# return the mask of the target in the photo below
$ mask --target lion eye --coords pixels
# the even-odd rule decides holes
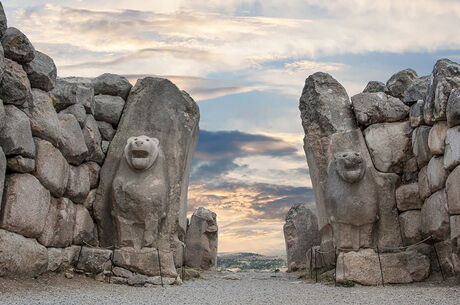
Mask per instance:
[[[133,140],[137,141],[139,139],[136,138]]]
[[[149,141],[149,139],[146,139],[146,141]]]

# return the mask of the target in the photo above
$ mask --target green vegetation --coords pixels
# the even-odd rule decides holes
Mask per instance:
[[[253,270],[274,270],[282,268],[286,266],[286,260],[282,257],[266,256],[254,253],[243,252],[241,253],[234,253],[222,254],[218,256],[217,261],[217,266],[226,269]]]

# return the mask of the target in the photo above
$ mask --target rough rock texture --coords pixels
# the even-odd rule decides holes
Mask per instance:
[[[399,217],[401,227],[401,231],[403,236],[403,240],[405,245],[411,245],[416,243],[422,240],[421,223],[421,214],[420,210],[412,210],[401,213]]]
[[[410,111],[410,122],[412,127],[417,127],[424,123],[424,117],[423,113],[424,105],[424,100],[420,100],[411,106]]]
[[[4,152],[3,154],[3,150],[0,145],[0,198],[3,198],[3,194],[5,185],[5,175],[7,166],[7,162]],[[0,212],[2,208],[1,200],[0,203]],[[1,17],[1,13],[0,15]]]
[[[412,129],[409,122],[402,122],[400,123],[389,123],[375,124],[365,129],[364,133],[367,145],[376,169],[382,172],[392,172],[401,173],[403,170],[406,162],[412,157],[411,150],[411,139]]]
[[[72,114],[76,119],[82,129],[84,128],[86,119],[87,117],[86,111],[83,105],[79,104],[75,104],[68,107],[61,111],[59,112],[62,114]]]
[[[366,126],[377,123],[393,122],[402,120],[408,116],[409,110],[410,108],[398,99],[381,92],[376,93],[361,93],[352,97],[351,100],[356,118],[359,124]]]
[[[447,104],[446,111],[447,123],[449,127],[452,127],[460,124],[460,88],[454,88],[450,93],[449,98]]]
[[[413,130],[412,137],[412,145],[413,153],[416,157],[419,168],[420,168],[427,164],[430,160],[432,156],[428,144],[428,139],[431,127],[427,126],[421,126]]]
[[[412,184],[402,185],[396,189],[396,198],[397,206],[400,211],[404,211],[417,209],[421,209],[423,202],[419,194],[419,188],[418,183],[410,183]]]
[[[86,158],[87,161],[93,161],[102,164],[105,156],[103,152],[101,147],[102,139],[97,123],[92,115],[87,115],[84,125],[83,130],[83,135],[88,151],[88,155]]]
[[[56,247],[61,248],[69,246],[72,244],[73,232],[75,221],[76,210],[74,205],[68,198],[52,198],[45,224],[43,232],[38,240],[41,244],[47,247]]]
[[[404,94],[407,89],[411,86],[418,77],[416,72],[411,69],[406,69],[392,75],[390,79],[387,81],[386,86],[390,95],[400,98],[404,98]]]
[[[126,100],[130,91],[132,86],[126,78],[115,74],[106,73],[97,77],[93,80],[94,90],[95,94],[97,95],[101,94],[106,95],[119,96]]]
[[[95,225],[88,211],[84,206],[80,205],[76,205],[75,208],[76,209],[75,214],[75,224],[73,228],[73,244],[78,245],[90,245],[97,246],[97,239],[95,235],[96,231]]]
[[[5,67],[2,79],[0,85],[0,95],[2,99],[5,104],[12,104],[20,106],[20,105],[33,103],[32,102],[31,85],[26,73],[23,69],[21,65],[9,59],[5,59]]]
[[[50,195],[49,191],[45,189],[35,177],[29,174],[13,174],[6,177],[5,186],[3,197],[3,205],[0,226],[4,229],[23,235],[27,237],[36,238],[40,236],[44,227],[50,204]]]
[[[217,267],[218,232],[217,219],[217,215],[211,211],[201,207],[195,210],[190,220],[190,223],[187,230],[185,242],[186,248],[186,253],[185,262],[187,266],[194,268],[200,268],[204,270],[209,270]]]
[[[112,141],[112,140],[115,135],[116,131],[112,126],[110,123],[105,122],[101,121],[97,121],[98,128],[103,140],[108,141]]]
[[[421,212],[422,220],[421,224],[424,237],[432,236],[436,241],[442,241],[448,238],[450,234],[449,217],[447,209],[447,202],[446,193],[444,189],[435,193],[428,198],[425,202],[422,208]]]
[[[73,115],[67,114],[63,114],[59,113],[58,116],[59,122],[61,129],[63,143],[62,152],[66,158],[68,162],[74,165],[79,165],[88,156],[88,151],[83,134],[76,119]]]
[[[32,44],[26,36],[18,29],[13,27],[8,27],[1,39],[1,43],[3,47],[5,56],[7,58],[15,61],[19,63],[27,63],[33,60],[35,56],[35,50]]]
[[[56,110],[59,111],[63,110],[69,106],[76,104],[80,104],[84,106],[87,113],[92,114],[94,111],[94,89],[90,86],[76,82],[66,79],[58,78],[56,81],[55,88],[51,92],[54,98],[53,100]]]
[[[403,101],[407,104],[411,104],[416,102],[420,100],[425,100],[430,79],[429,76],[423,76],[421,77],[416,79],[406,90],[403,95],[404,95]]]
[[[16,156],[8,158],[7,163],[7,167],[8,171],[12,172],[23,173],[29,173],[35,170],[36,163],[34,159],[28,158],[23,157],[19,155]]]
[[[456,126],[448,129],[447,132],[445,142],[444,168],[450,170],[457,166],[460,162],[460,126]]]
[[[3,5],[0,2],[0,37],[2,37],[5,33],[7,29],[7,18],[4,11]]]
[[[443,157],[433,157],[428,164],[427,169],[427,175],[430,192],[433,193],[443,188],[444,188],[445,183],[447,178],[447,172],[444,168],[443,163]]]
[[[25,157],[34,158],[35,156],[35,147],[30,126],[30,122],[26,114],[14,106],[10,105],[5,105],[5,111],[6,115],[5,120],[5,127],[0,132],[0,143],[6,156],[21,155]]]
[[[96,188],[99,182],[100,167],[97,163],[93,162],[87,162],[81,165],[85,167],[86,167],[88,171],[89,176],[90,188],[92,189]]]
[[[0,256],[0,276],[37,276],[47,271],[48,265],[48,256],[47,249],[41,245],[34,239],[30,239],[20,235],[0,229],[0,243],[1,247]]]
[[[448,127],[446,122],[444,121],[440,121],[433,125],[433,126],[430,130],[429,136],[428,139],[428,145],[432,154],[435,155],[440,155],[444,154],[445,146],[445,141]]]
[[[54,62],[52,58],[45,54],[35,50],[35,55],[34,59],[30,62],[23,65],[23,67],[28,76],[32,88],[37,88],[46,91],[50,91],[54,88],[56,81],[57,73],[57,69]]]
[[[96,274],[103,272],[105,270],[110,270],[111,266],[111,260],[113,255],[113,251],[105,249],[98,248],[82,247],[80,254],[80,256],[78,261],[77,268],[91,273]]]
[[[74,202],[83,204],[87,197],[90,190],[90,175],[89,171],[87,167],[83,165],[79,166],[70,166],[70,172],[65,193],[65,196],[69,198]]]
[[[387,92],[387,90],[386,86],[383,82],[375,81],[369,81],[364,90],[363,89],[363,93],[370,93],[383,92]]]
[[[450,214],[460,214],[460,187],[459,189],[460,181],[460,167],[457,166],[450,174],[447,179],[446,184],[446,190],[448,202],[448,209]]]
[[[125,103],[124,99],[118,96],[102,95],[98,95],[94,97],[95,103],[95,118],[100,121],[104,121],[108,123],[112,124],[116,126],[118,123],[122,113]]]

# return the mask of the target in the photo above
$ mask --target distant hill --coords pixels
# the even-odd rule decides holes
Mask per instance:
[[[217,262],[217,266],[225,269],[238,270],[271,270],[278,269],[286,267],[286,261],[283,257],[275,256],[265,256],[260,254],[247,252],[241,252],[237,253],[221,253],[218,255]]]

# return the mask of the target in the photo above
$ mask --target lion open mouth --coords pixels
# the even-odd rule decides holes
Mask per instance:
[[[144,158],[148,158],[149,156],[149,152],[145,150],[132,150],[132,157],[137,159],[137,158],[141,159]]]

